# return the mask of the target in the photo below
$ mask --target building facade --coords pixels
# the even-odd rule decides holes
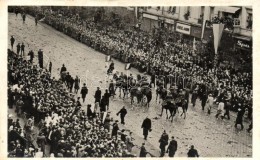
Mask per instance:
[[[200,39],[202,38],[207,41],[212,40],[213,36],[212,23],[218,21],[225,24],[225,28],[223,34],[223,38],[228,37],[232,37],[233,42],[235,47],[242,49],[246,49],[252,50],[252,24],[253,20],[252,15],[252,7],[248,6],[237,7],[233,6],[169,6],[149,6],[147,7],[137,7],[136,10],[137,10],[141,20],[141,29],[146,31],[150,31],[154,28],[158,28],[162,27],[166,28],[169,32],[178,32],[183,34]],[[203,34],[202,32],[204,25],[205,21],[205,28]]]

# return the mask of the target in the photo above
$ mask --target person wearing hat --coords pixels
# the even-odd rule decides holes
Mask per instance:
[[[165,152],[165,148],[168,144],[169,137],[165,130],[164,129],[163,135],[162,133],[161,137],[159,141],[160,145],[161,153],[160,157],[164,157]]]
[[[119,129],[118,125],[118,121],[117,119],[113,125],[112,134],[111,133],[112,138],[114,135],[117,139],[117,134]]]
[[[198,153],[196,149],[194,149],[194,145],[191,145],[191,147],[187,154],[189,158],[190,157],[199,157]]]
[[[123,108],[117,113],[117,117],[120,113],[121,124],[125,124],[125,123],[124,119],[126,114],[127,114],[127,109],[126,111],[125,106],[123,106]]]
[[[81,88],[81,93],[83,101],[84,104],[86,96],[88,93],[88,89],[86,85],[86,83],[84,83],[82,89]]]
[[[38,55],[39,67],[42,68],[43,68],[43,51],[40,49],[39,48]]]
[[[74,90],[76,94],[78,93],[80,82],[80,80],[77,75],[76,78],[74,80]]]
[[[19,55],[21,47],[20,43],[18,43],[16,47],[17,47],[17,54]]]
[[[172,136],[172,139],[169,144],[167,149],[166,153],[168,153],[169,157],[174,157],[176,150],[177,152],[177,146],[178,148],[177,142],[174,138],[174,136]]]
[[[21,50],[21,55],[24,56],[24,52],[25,46],[23,42],[22,41]]]
[[[31,49],[31,51],[29,51],[28,56],[30,56],[30,59],[29,61],[32,65],[34,57],[34,53]]]
[[[13,51],[13,47],[15,40],[15,39],[12,35],[10,41],[11,43],[11,47]]]
[[[147,153],[148,153],[145,147],[145,143],[142,143],[142,145],[140,149],[140,152],[139,157],[146,157]]]
[[[141,128],[143,128],[143,131],[144,139],[147,140],[148,132],[151,131],[151,121],[148,117],[148,115],[144,120],[142,124]]]
[[[101,91],[99,87],[98,86],[94,96],[95,100],[95,103],[98,102],[100,103],[101,99]]]

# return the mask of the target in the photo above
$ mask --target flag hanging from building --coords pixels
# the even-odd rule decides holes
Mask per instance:
[[[201,39],[205,38],[204,37],[205,28],[207,23],[207,20],[205,20],[203,21],[202,30]]]
[[[106,57],[106,62],[110,62],[111,60],[111,56],[109,55],[107,56]]]
[[[217,54],[218,49],[222,35],[224,27],[224,24],[213,24],[213,28],[214,42],[215,54]]]
[[[129,70],[131,67],[131,63],[127,63],[125,66],[125,70]]]
[[[196,41],[194,36],[193,45],[193,51],[196,51]]]

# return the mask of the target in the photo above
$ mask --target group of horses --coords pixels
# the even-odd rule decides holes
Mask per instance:
[[[150,87],[150,84],[145,76],[143,77],[139,75],[138,74],[137,79],[135,79],[131,76],[128,76],[124,74],[119,75],[114,73],[113,78],[115,81],[115,91],[114,91],[115,93],[118,87],[119,91],[119,97],[121,97],[121,92],[123,92],[123,99],[129,95],[130,93],[131,102],[131,106],[134,102],[135,98],[137,99],[137,104],[139,104],[146,105],[148,108],[152,97],[152,91]]]
[[[135,80],[132,76],[128,76],[122,73],[120,74],[122,75],[115,74],[113,75],[115,89],[114,91],[115,93],[118,88],[119,90],[119,97],[121,97],[121,92],[123,92],[123,99],[129,95],[130,94],[131,101],[131,105],[133,105],[135,99],[137,99],[137,104],[141,104],[143,106],[147,106],[149,109],[149,105],[152,99],[152,93],[151,84],[146,76],[137,75],[137,77]],[[178,109],[178,108],[182,108],[182,112],[180,116],[184,115],[184,120],[186,117],[186,113],[188,106],[188,91],[174,88],[174,87],[168,90],[161,85],[163,84],[157,83],[156,96],[156,101],[157,103],[157,99],[161,105],[162,108],[161,113],[161,117],[162,115],[164,110],[166,110],[166,118],[168,119],[172,118],[171,121],[173,121],[173,118],[179,110]],[[170,116],[168,116],[168,111],[170,114]]]

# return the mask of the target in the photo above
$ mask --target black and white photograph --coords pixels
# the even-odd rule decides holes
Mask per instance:
[[[212,157],[253,158],[253,152],[253,6],[234,5],[216,6],[101,6],[7,5],[7,11],[7,37],[7,53],[5,58],[7,62],[7,82],[6,86],[7,98],[7,106],[1,106],[7,109],[6,119],[7,125],[7,158],[25,157],[46,158],[75,158],[79,157],[92,158],[125,158],[154,157],[161,158],[192,157],[207,158]]]

